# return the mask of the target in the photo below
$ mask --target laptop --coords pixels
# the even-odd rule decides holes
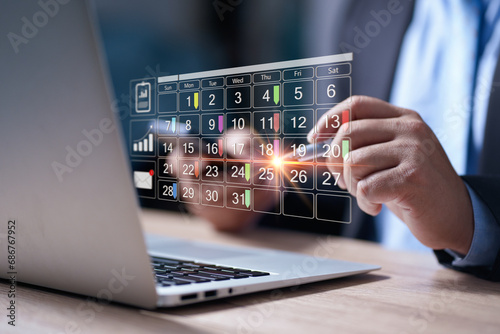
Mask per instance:
[[[37,2],[2,1],[0,13],[1,48],[0,81],[0,222],[0,243],[4,249],[0,263],[0,278],[65,291],[143,308],[170,307],[364,273],[381,268],[373,265],[320,258],[269,249],[238,248],[151,235],[145,237],[141,228],[137,193],[138,183],[148,180],[134,180],[120,125],[112,110],[113,102],[105,66],[102,61],[91,6],[82,1],[49,0]],[[148,107],[142,100],[137,109],[143,111]],[[292,270],[305,264],[307,270]],[[148,176],[136,173],[137,178]],[[142,190],[150,186],[143,184]]]

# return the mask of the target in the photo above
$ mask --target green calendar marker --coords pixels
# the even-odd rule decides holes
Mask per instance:
[[[280,85],[275,85],[274,88],[274,94],[273,92],[274,98],[274,102],[277,106],[279,104],[280,98]]]
[[[245,204],[247,208],[249,208],[251,199],[250,196],[250,190],[245,190]]]
[[[245,166],[245,177],[248,182],[250,178],[250,163],[246,163]]]
[[[347,154],[348,156],[349,150],[349,140],[342,140],[342,156],[345,161]]]

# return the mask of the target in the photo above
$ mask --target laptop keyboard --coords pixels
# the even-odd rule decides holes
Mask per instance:
[[[152,265],[157,284],[165,287],[177,285],[184,285],[198,283],[202,283],[214,281],[220,281],[234,279],[243,279],[253,277],[257,277],[270,275],[270,273],[266,272],[224,266],[220,266],[212,264],[189,261],[167,258],[163,258],[151,257]]]

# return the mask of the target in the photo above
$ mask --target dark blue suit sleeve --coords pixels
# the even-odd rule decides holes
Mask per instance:
[[[500,224],[500,176],[464,176],[463,179],[474,191],[488,208],[491,212],[497,224]],[[456,270],[469,273],[482,278],[494,281],[500,281],[500,251],[497,251],[495,262],[490,266],[455,266],[452,264],[455,258],[447,252],[443,250],[437,250],[435,252],[439,262],[445,266],[452,268]]]

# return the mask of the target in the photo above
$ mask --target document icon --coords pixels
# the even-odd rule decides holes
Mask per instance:
[[[149,113],[151,110],[151,84],[148,82],[142,82],[137,84],[136,85],[136,94],[135,98],[136,106],[136,112],[139,113]]]
[[[130,104],[130,112],[131,116],[135,116],[154,115],[156,112],[156,101],[157,97],[156,90],[156,78],[144,78],[137,80],[131,80],[129,84]],[[170,93],[173,97],[177,97],[176,93]]]
[[[151,190],[153,187],[153,179],[152,174],[151,172],[135,171],[134,172],[134,184],[136,188],[141,189],[147,189]]]

